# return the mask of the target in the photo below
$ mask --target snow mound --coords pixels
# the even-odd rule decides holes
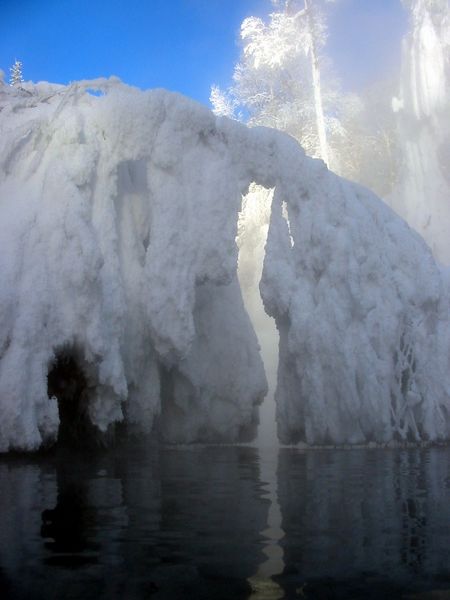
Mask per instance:
[[[373,440],[448,438],[449,381],[448,287],[424,242],[372,194],[331,174],[322,162],[309,159],[294,140],[276,130],[244,127],[177,95],[161,90],[142,92],[113,79],[74,83],[67,87],[42,84],[12,88],[0,84],[0,405],[0,450],[33,449],[53,441],[67,420],[105,432],[122,420],[133,430],[149,432],[173,442],[249,440],[257,420],[256,407],[267,391],[257,340],[244,307],[237,277],[237,222],[242,199],[252,181],[275,191],[261,288],[267,311],[275,317],[280,334],[280,364],[277,395],[279,431],[282,441],[357,443]]]

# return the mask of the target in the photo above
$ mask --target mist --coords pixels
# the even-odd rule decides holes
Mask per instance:
[[[245,306],[257,335],[268,384],[268,392],[259,410],[259,424],[256,444],[261,447],[278,447],[278,440],[276,426],[276,413],[275,394],[277,378],[279,337],[275,322],[265,311],[259,288],[259,283],[262,276],[269,221],[273,196],[273,190],[269,190],[257,185],[251,184],[248,194],[243,197],[242,208],[239,216],[237,241],[239,249],[238,266],[238,276]]]

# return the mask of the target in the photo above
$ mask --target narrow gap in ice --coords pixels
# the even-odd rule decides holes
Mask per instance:
[[[274,395],[277,381],[279,336],[274,319],[266,314],[259,290],[259,282],[261,278],[273,195],[274,191],[252,183],[247,194],[242,201],[242,209],[239,217],[238,234],[239,257],[238,262],[238,276],[243,296],[244,304],[256,333],[260,347],[268,384],[268,392],[260,408],[260,423],[258,429],[257,442],[259,446],[278,445],[276,429],[275,406]]]

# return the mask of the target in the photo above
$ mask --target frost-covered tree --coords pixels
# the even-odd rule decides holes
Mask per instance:
[[[323,84],[322,69],[328,65],[324,55],[326,33],[325,4],[331,0],[273,0],[275,10],[266,21],[256,17],[250,17],[244,20],[241,27],[241,37],[243,45],[241,58],[234,71],[233,84],[225,93],[213,85],[211,99],[215,112],[229,116],[231,107],[236,114],[236,108],[241,106],[242,114],[247,115],[250,126],[260,124],[281,129],[296,138],[310,155],[319,157],[336,169],[337,165],[328,139],[331,133],[335,139],[341,130],[339,122],[340,96],[338,88],[329,76]]]
[[[210,101],[213,108],[213,112],[218,116],[225,116],[230,118],[234,118],[237,102],[231,95],[224,92],[216,85],[211,86]]]
[[[323,44],[324,40],[323,32],[316,6],[313,0],[304,0],[304,9],[297,14],[306,20],[307,42],[306,49],[310,59],[314,98],[314,103],[317,132],[319,143],[320,153],[324,161],[329,164],[327,136],[326,131],[322,97],[319,56],[319,44]],[[288,6],[292,5],[292,0],[289,0]]]
[[[242,104],[250,111],[252,121],[261,123],[283,129],[298,138],[309,154],[321,157],[328,161],[328,151],[324,129],[323,105],[321,90],[316,88],[318,77],[318,49],[323,46],[324,32],[323,23],[308,5],[301,7],[298,2],[286,2],[281,9],[271,14],[267,25],[262,19],[251,17],[244,21],[241,28],[241,37],[244,44],[242,58],[234,73],[235,91]],[[311,68],[313,62],[316,68]]]
[[[19,60],[16,59],[14,63],[10,68],[10,85],[13,86],[20,85],[18,84],[23,83],[23,78],[22,73],[23,63]]]
[[[295,137],[310,155],[323,158],[333,170],[341,175],[364,184],[384,197],[391,192],[398,174],[399,158],[395,116],[392,110],[391,99],[398,83],[393,79],[374,85],[359,94],[344,94],[333,74],[331,65],[326,55],[328,0],[272,0],[275,11],[265,20],[255,17],[246,18],[241,26],[242,56],[234,71],[234,84],[226,92],[213,87],[211,99],[215,112],[229,116],[236,114],[236,107],[241,106],[241,115],[246,115],[250,125],[265,125],[280,129]]]

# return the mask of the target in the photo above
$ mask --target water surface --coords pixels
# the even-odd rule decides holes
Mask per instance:
[[[298,450],[224,446],[177,448],[136,445],[95,453],[70,453],[64,451],[33,457],[4,457],[0,459],[0,598],[46,600],[68,598],[180,599],[187,598],[274,600],[285,598],[394,598],[427,597],[426,592],[441,590],[440,598],[450,596],[450,449]]]

